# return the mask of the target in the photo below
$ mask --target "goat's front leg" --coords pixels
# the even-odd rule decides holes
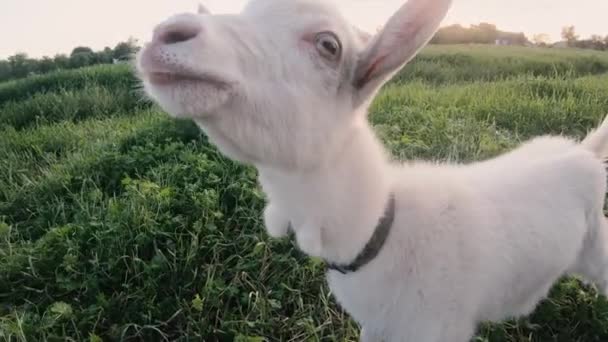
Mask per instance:
[[[390,323],[386,326],[381,327],[371,330],[363,322],[360,337],[360,342],[408,342],[412,341],[421,342],[469,342],[473,338],[475,325],[473,320],[466,319],[466,315],[462,318],[451,315],[447,317],[440,317],[429,312],[417,312],[415,317],[411,317],[406,321],[398,320]]]
[[[364,328],[361,330],[360,337],[360,342],[384,342],[384,339],[380,336],[374,333],[369,329]]]
[[[301,251],[309,256],[314,257],[322,257],[322,246],[323,248],[321,228],[317,225],[311,222],[309,222],[295,228],[296,236],[297,243]]]
[[[272,203],[269,203],[264,210],[264,219],[265,227],[269,235],[274,238],[281,238],[287,236],[289,231],[289,220],[283,212],[277,206]]]

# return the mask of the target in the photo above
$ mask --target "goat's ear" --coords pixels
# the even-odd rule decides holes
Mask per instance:
[[[359,57],[352,82],[357,93],[358,105],[366,101],[387,81],[418,53],[420,49],[426,45],[434,35],[449,9],[453,0],[411,0],[401,7],[389,20],[382,30],[370,40],[366,47]]]
[[[198,5],[198,9],[197,10],[198,14],[210,14],[210,11],[203,5],[199,3]]]

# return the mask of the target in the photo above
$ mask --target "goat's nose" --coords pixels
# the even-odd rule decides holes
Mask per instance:
[[[191,40],[199,36],[202,31],[202,24],[199,19],[188,15],[176,17],[160,25],[156,29],[154,33],[154,40],[162,44],[166,44],[166,45],[184,42]]]

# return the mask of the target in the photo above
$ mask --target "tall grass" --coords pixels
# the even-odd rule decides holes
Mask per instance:
[[[88,340],[93,341],[137,340],[260,341],[357,341],[359,328],[334,302],[323,280],[324,264],[299,253],[290,240],[271,240],[264,232],[261,214],[265,199],[256,182],[256,170],[225,159],[192,122],[172,120],[137,96],[135,80],[126,66],[106,66],[63,72],[0,84],[0,341]],[[545,133],[566,134],[581,137],[608,112],[608,55],[573,51],[477,47],[430,47],[374,100],[370,117],[379,135],[396,158],[419,158],[465,162],[492,157],[513,147],[528,137]],[[608,341],[608,300],[575,278],[565,278],[552,289],[551,296],[528,318],[480,326],[476,341]]]
[[[71,91],[78,90],[91,85],[105,87],[110,87],[117,90],[128,91],[134,88],[138,83],[134,76],[132,67],[126,63],[119,65],[100,65],[72,70],[65,70],[43,75],[33,76],[28,78],[0,83],[0,106],[9,101],[17,101],[27,99],[32,96],[39,93],[55,92],[61,90]]]
[[[26,101],[7,102],[0,110],[0,125],[11,126],[17,129],[21,129],[35,125],[42,125],[65,121],[80,121],[92,118],[101,118],[113,115],[125,115],[149,107],[148,103],[135,97],[125,89],[112,89],[95,85],[87,85],[80,89],[67,90],[63,89],[53,92],[35,94]]]

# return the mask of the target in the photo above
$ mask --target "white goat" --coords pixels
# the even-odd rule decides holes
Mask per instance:
[[[263,215],[270,236],[284,237],[291,226],[301,250],[335,265],[327,272],[328,282],[337,300],[363,327],[361,341],[468,341],[481,320],[498,320],[530,313],[559,277],[566,274],[580,274],[606,292],[608,285],[607,224],[602,212],[607,180],[602,158],[608,156],[608,123],[580,143],[561,137],[540,137],[496,159],[466,165],[444,165],[418,162],[402,166],[392,162],[366,120],[368,106],[381,86],[405,65],[430,40],[449,9],[451,0],[410,0],[388,22],[382,31],[373,38],[347,23],[335,7],[322,0],[252,0],[240,15],[212,15],[201,6],[200,13],[176,15],[156,27],[153,40],[138,55],[138,69],[148,94],[173,116],[193,118],[226,156],[258,167],[261,184],[270,201]]]

